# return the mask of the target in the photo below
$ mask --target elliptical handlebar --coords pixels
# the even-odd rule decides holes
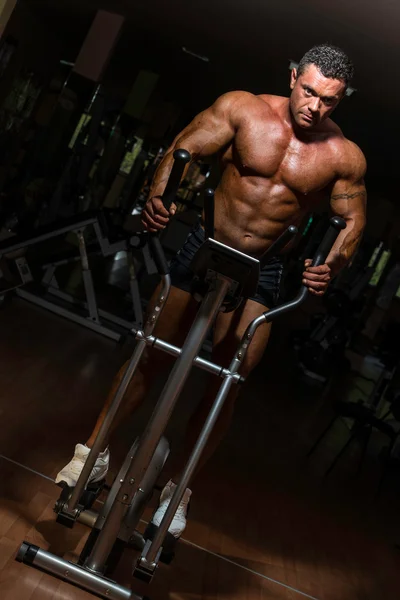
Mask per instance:
[[[330,225],[314,256],[312,263],[312,266],[319,266],[324,264],[341,230],[345,229],[347,223],[341,217],[335,216],[330,219]],[[304,285],[302,285],[299,293],[293,300],[262,314],[266,322],[271,322],[276,317],[298,307],[305,301],[309,294],[308,288]]]
[[[176,149],[173,154],[174,161],[162,198],[163,203],[166,209],[169,210],[176,197],[186,164],[191,161],[191,155],[186,149]]]
[[[319,266],[325,262],[341,230],[346,229],[346,223],[344,219],[337,216],[335,216],[330,219],[330,226],[327,231],[322,241],[315,254],[313,259],[312,266]]]
[[[260,261],[260,267],[262,268],[270,259],[274,257],[281,252],[290,241],[296,236],[298,232],[298,228],[294,225],[290,225],[272,244],[261,258]]]
[[[204,207],[205,229],[205,239],[214,238],[214,195],[215,193],[213,189],[207,188],[204,192]]]
[[[191,159],[191,155],[186,149],[176,149],[173,154],[174,162],[162,197],[162,201],[166,209],[169,210],[176,197],[186,165]],[[150,233],[149,236],[150,244],[155,264],[160,275],[168,275],[169,271],[169,266],[159,238],[158,233]]]

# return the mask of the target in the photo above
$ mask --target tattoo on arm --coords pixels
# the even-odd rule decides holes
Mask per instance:
[[[365,197],[366,195],[366,191],[364,190],[360,190],[362,191],[355,192],[351,194],[344,193],[333,195],[331,196],[331,200],[339,200],[343,199],[347,200],[352,199],[359,197]]]

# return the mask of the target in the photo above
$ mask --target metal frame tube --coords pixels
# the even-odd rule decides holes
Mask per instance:
[[[92,274],[89,265],[89,263],[84,235],[84,229],[81,229],[75,232],[78,239],[82,270],[82,275],[87,303],[88,304],[89,318],[99,324],[99,317],[97,304],[94,289]]]
[[[143,319],[143,314],[138,282],[137,278],[136,269],[133,256],[131,251],[127,249],[127,258],[129,273],[129,282],[132,305],[134,312],[135,318],[135,322],[138,323],[140,327],[142,327]]]
[[[103,449],[104,441],[122,401],[133,375],[138,365],[146,346],[146,342],[143,340],[138,342],[133,354],[107,413],[83,468],[73,492],[66,508],[63,512],[73,513],[75,510],[97,458],[99,454]],[[145,325],[144,332],[145,336],[151,334],[161,313],[169,294],[171,283],[170,276],[166,275],[162,277],[163,285],[157,302],[152,313]]]
[[[91,553],[86,562],[87,567],[94,570],[100,570],[107,559],[119,530],[121,522],[135,495],[139,488],[141,482],[169,420],[176,403],[191,369],[193,361],[202,345],[211,325],[217,314],[231,283],[230,279],[223,277],[218,277],[215,281],[215,289],[210,289],[202,301],[196,318],[192,325],[184,343],[181,354],[175,364],[165,385],[152,416],[145,429],[137,452],[104,525]]]
[[[86,226],[93,225],[97,222],[97,217],[90,217],[69,225],[60,226],[40,234],[40,231],[44,229],[40,227],[36,235],[34,231],[32,237],[21,240],[21,236],[16,237],[17,241],[13,242],[14,238],[9,239],[11,245],[6,245],[5,241],[1,242],[0,256],[7,254],[38,243],[76,230],[85,228]],[[47,230],[48,226],[45,227]]]
[[[191,478],[194,472],[224,404],[231,387],[235,381],[232,374],[228,374],[222,383],[211,410],[198,439],[195,445],[171,500],[151,544],[146,551],[146,553],[141,562],[145,562],[146,568],[150,565],[155,564],[158,553],[181,500],[185,492]]]
[[[278,308],[264,313],[252,321],[247,328],[241,340],[238,350],[233,358],[224,380],[220,387],[213,405],[190,457],[164,516],[150,546],[146,548],[140,561],[148,570],[154,570],[158,553],[181,500],[187,487],[218,417],[237,374],[245,358],[248,349],[259,326],[272,320],[276,316],[293,308],[303,301],[307,294],[307,290],[302,290],[296,299]]]
[[[169,354],[176,357],[180,356],[183,350],[180,348],[153,336],[144,337],[143,332],[139,331],[136,335],[136,339],[145,340],[148,345],[157,349],[164,351]],[[228,369],[204,359],[199,356],[196,356],[192,364],[219,377],[225,377],[230,373]],[[244,381],[239,374],[234,374],[235,381],[237,380],[242,383]]]
[[[45,299],[44,298],[26,290],[25,288],[17,288],[15,291],[16,295],[62,317],[77,323],[85,327],[103,335],[110,339],[118,342],[121,338],[121,334],[105,326],[101,323],[92,320],[86,316],[82,316],[73,311],[63,307],[56,303]]]
[[[83,568],[28,543],[24,542],[21,547],[18,555],[17,560],[33,566],[58,577],[68,582],[83,588],[94,594],[103,598],[114,600],[144,600],[142,596],[135,595],[132,590],[121,586],[112,581],[102,577]]]

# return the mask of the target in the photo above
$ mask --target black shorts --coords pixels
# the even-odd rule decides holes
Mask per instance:
[[[172,260],[170,266],[171,283],[175,287],[191,293],[193,292],[194,275],[190,268],[190,264],[196,252],[205,240],[204,230],[199,223],[192,230],[188,236],[183,246]],[[268,308],[273,308],[278,303],[280,294],[280,288],[283,270],[283,263],[281,258],[277,257],[267,262],[262,268],[260,272],[259,282],[256,294],[250,299]]]

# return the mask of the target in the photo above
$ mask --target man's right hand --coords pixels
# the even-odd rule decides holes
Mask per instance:
[[[156,232],[165,228],[169,221],[169,218],[175,214],[176,210],[176,206],[173,202],[168,212],[163,203],[162,200],[158,195],[149,199],[146,203],[142,213],[141,220],[146,230],[150,232]]]

